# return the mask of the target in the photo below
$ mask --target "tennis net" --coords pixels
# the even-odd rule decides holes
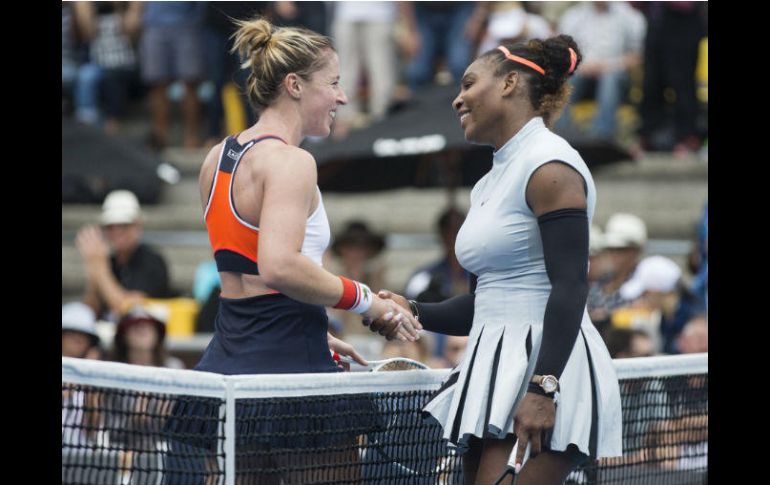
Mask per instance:
[[[408,484],[462,484],[462,460],[441,440],[441,428],[421,418],[420,408],[440,385],[450,370],[359,373],[235,376],[62,358],[62,483],[176,484],[295,483]],[[678,484],[705,483],[707,452],[708,399],[707,354],[615,360],[622,392],[624,428],[624,456],[590,463],[570,475],[568,484]]]

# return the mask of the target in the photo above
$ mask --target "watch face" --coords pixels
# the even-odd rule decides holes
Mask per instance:
[[[542,386],[545,392],[549,393],[556,392],[558,385],[558,380],[553,376],[545,376],[542,381]]]

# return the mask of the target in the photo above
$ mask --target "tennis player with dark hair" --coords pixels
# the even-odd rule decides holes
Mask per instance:
[[[580,63],[581,55],[572,37],[564,36],[500,46],[483,54],[468,67],[461,81],[461,91],[453,103],[468,142],[494,146],[493,167],[472,189],[470,210],[458,235],[455,248],[459,262],[473,274],[470,293],[438,303],[415,303],[386,291],[379,293],[411,308],[425,329],[452,335],[470,335],[465,356],[423,410],[441,424],[444,438],[463,453],[465,484],[511,483],[512,470],[518,472],[517,484],[562,484],[571,471],[588,459],[621,455],[621,404],[617,377],[609,353],[586,312],[589,226],[595,209],[596,189],[589,170],[576,150],[549,130],[569,97],[568,79]],[[385,319],[373,322],[371,329],[387,335],[391,329]]]
[[[250,70],[246,91],[259,120],[254,125],[214,146],[202,165],[199,181],[204,217],[220,277],[222,289],[213,337],[195,369],[231,375],[242,374],[334,372],[340,370],[329,349],[363,364],[367,363],[351,346],[329,335],[325,306],[345,309],[373,319],[384,317],[399,320],[402,340],[417,339],[419,325],[410,314],[391,300],[381,299],[364,284],[327,272],[320,263],[331,238],[329,224],[317,182],[317,167],[314,158],[299,146],[306,136],[328,137],[338,108],[348,100],[339,83],[339,59],[329,38],[302,28],[279,28],[260,18],[238,22],[233,44]],[[242,435],[251,435],[258,446],[320,447],[337,444],[317,441],[326,437],[308,432],[307,444],[296,438],[290,443],[270,443],[270,429],[274,435],[287,420],[271,422],[245,420],[237,425],[240,452]],[[356,407],[362,402],[340,400],[327,405],[353,420],[346,429],[364,429],[377,418],[352,408],[346,414],[344,407]],[[314,452],[311,458],[319,464],[348,459]],[[235,411],[240,415],[278,412],[259,408],[257,404]],[[323,403],[308,403],[307,413],[324,415]],[[352,466],[334,479],[356,478]],[[290,483],[304,483],[310,477],[284,476]],[[171,430],[184,431],[178,425]]]

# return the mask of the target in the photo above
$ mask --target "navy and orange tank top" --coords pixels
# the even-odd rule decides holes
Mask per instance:
[[[273,135],[263,135],[242,145],[238,144],[236,135],[227,138],[223,144],[216,171],[211,184],[211,188],[204,218],[218,271],[223,271],[247,274],[259,274],[258,259],[259,228],[248,223],[238,213],[232,191],[234,177],[239,164],[244,154],[258,142],[268,139],[277,139],[285,143],[280,137]],[[331,235],[328,220],[319,189],[315,187],[319,194],[319,202],[317,207],[307,220],[304,240],[301,252],[321,266],[322,256],[329,244]]]

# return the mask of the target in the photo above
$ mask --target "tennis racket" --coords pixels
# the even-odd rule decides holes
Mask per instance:
[[[340,356],[339,361],[356,365],[367,369],[372,372],[406,370],[420,370],[429,369],[428,366],[420,362],[410,359],[400,357],[373,361],[369,361],[368,365],[363,366],[348,356]]]
[[[515,464],[518,448],[518,439],[514,445],[507,464],[505,470],[498,476],[493,485],[499,485],[506,476],[510,475],[514,477],[512,483],[515,485],[517,475],[515,469]],[[530,456],[531,442],[527,444],[527,446],[522,461],[522,468]]]
[[[416,485],[442,483],[438,478],[451,472],[456,461],[454,450],[449,451],[432,463],[424,457],[438,454],[436,449],[427,450],[421,449],[419,444],[407,447],[402,442],[405,438],[410,440],[408,430],[421,428],[435,436],[431,436],[432,446],[436,447],[435,442],[440,440],[440,428],[427,429],[421,418],[420,411],[413,401],[416,397],[390,397],[383,394],[375,395],[377,405],[387,417],[384,430],[367,433],[367,446],[362,447],[361,459],[368,467],[372,479],[405,480],[411,484]],[[371,361],[365,367],[371,372],[408,371],[430,369],[425,364],[408,358],[397,357],[383,360]],[[342,356],[341,360],[351,363],[352,359]]]

